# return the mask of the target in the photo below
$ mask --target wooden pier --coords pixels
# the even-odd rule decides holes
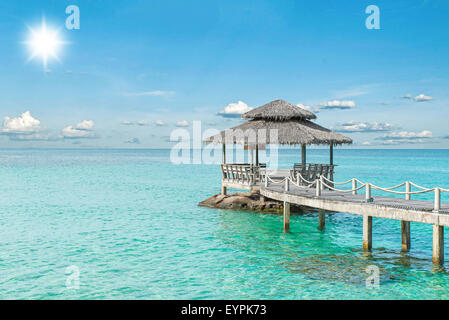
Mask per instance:
[[[441,204],[441,193],[449,190],[437,187],[425,188],[408,181],[392,187],[384,188],[368,182],[362,182],[354,178],[344,182],[333,181],[334,171],[334,146],[353,143],[351,139],[321,126],[312,121],[317,116],[309,111],[282,100],[278,99],[244,113],[241,118],[250,120],[205,139],[206,143],[222,144],[222,170],[221,193],[226,195],[227,187],[248,190],[260,190],[261,197],[282,201],[284,205],[284,231],[288,232],[290,224],[290,206],[293,204],[315,208],[319,211],[318,229],[325,230],[325,211],[341,212],[363,215],[363,249],[372,250],[372,240],[373,217],[397,220],[401,220],[401,250],[408,251],[411,245],[411,237],[410,222],[419,222],[433,225],[433,262],[441,265],[444,261],[443,232],[445,226],[449,226],[449,204]],[[293,169],[275,170],[267,170],[266,165],[259,163],[259,150],[269,145],[301,145],[301,163],[294,164]],[[329,145],[329,164],[307,164],[306,153],[306,145]],[[226,145],[242,144],[248,152],[250,163],[243,163],[228,164],[226,156]],[[423,193],[434,193],[434,201],[424,201],[412,199],[412,196]],[[372,190],[379,190],[390,196],[372,196]],[[253,151],[257,152],[254,163]]]
[[[298,174],[297,179],[293,179],[289,176],[282,179],[273,179],[267,174],[262,177],[260,192],[262,196],[284,202],[284,231],[288,232],[290,223],[290,204],[294,204],[319,209],[319,229],[324,229],[325,223],[324,211],[343,212],[363,216],[363,249],[372,250],[372,217],[397,220],[401,220],[401,249],[407,252],[411,246],[410,222],[433,224],[433,263],[438,264],[443,264],[444,260],[443,226],[449,226],[449,204],[442,204],[440,200],[441,192],[449,192],[449,189],[436,188],[428,189],[409,182],[405,182],[399,185],[388,188],[382,188],[370,183],[362,183],[355,178],[342,183],[332,181],[320,176],[314,181],[307,181]],[[434,201],[412,200],[411,196],[415,194],[427,193],[434,192]],[[370,193],[373,189],[403,195],[403,198],[383,196],[374,196]],[[332,186],[350,183],[351,189],[338,189]],[[400,187],[405,187],[405,191],[397,191]],[[410,191],[413,185],[417,191]]]

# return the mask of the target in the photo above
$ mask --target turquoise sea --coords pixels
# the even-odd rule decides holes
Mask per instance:
[[[169,150],[54,149],[0,150],[0,298],[7,299],[370,299],[449,299],[449,271],[434,268],[431,263],[432,245],[432,225],[412,224],[412,250],[408,253],[400,253],[400,221],[373,219],[373,252],[369,255],[362,251],[362,217],[334,212],[327,216],[325,232],[319,231],[317,214],[294,215],[291,219],[291,234],[282,233],[282,216],[197,207],[197,203],[220,191],[221,174],[217,165],[173,165],[169,159]],[[335,179],[341,181],[354,177],[383,186],[393,186],[408,179],[421,185],[449,187],[449,150],[369,150],[335,149],[335,161],[338,166]],[[366,288],[366,267],[376,265],[381,272],[379,289]],[[280,167],[290,167],[300,159],[299,150],[280,150]],[[314,149],[308,152],[309,162],[327,162],[328,150]],[[444,195],[443,202],[449,202],[448,195]],[[446,253],[449,241],[446,235]]]

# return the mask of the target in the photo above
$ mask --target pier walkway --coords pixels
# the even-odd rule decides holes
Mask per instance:
[[[268,172],[261,177],[261,181],[258,187],[262,196],[284,202],[284,231],[289,232],[290,216],[290,204],[315,208],[319,210],[319,229],[324,229],[325,223],[325,211],[340,212],[363,215],[363,248],[370,251],[372,247],[372,217],[401,220],[401,230],[402,250],[407,251],[411,246],[410,222],[433,224],[433,263],[442,265],[444,261],[444,226],[449,226],[449,204],[441,203],[441,192],[449,192],[449,189],[437,188],[425,188],[408,181],[389,188],[382,188],[370,183],[364,183],[354,178],[344,182],[335,182],[321,176],[313,181],[306,180],[298,172],[295,179],[290,176],[271,178]],[[434,201],[415,200],[410,198],[414,195],[430,192],[434,194]],[[373,196],[370,192],[374,189],[397,195],[396,197],[380,196]],[[342,189],[341,185],[349,185],[349,188]]]

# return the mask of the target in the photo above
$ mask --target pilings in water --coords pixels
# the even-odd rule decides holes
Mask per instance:
[[[363,216],[363,249],[368,251],[372,249],[372,216],[369,216],[365,214]]]
[[[444,227],[439,225],[433,225],[433,263],[437,265],[442,265],[444,261]]]
[[[410,226],[410,222],[408,221],[401,221],[401,250],[404,252],[409,251],[411,246],[411,241]]]
[[[283,209],[284,227],[284,232],[289,232],[290,218],[290,203],[285,201],[284,200]]]
[[[325,210],[320,209],[319,212],[319,224],[318,229],[322,231],[323,230],[325,229]]]

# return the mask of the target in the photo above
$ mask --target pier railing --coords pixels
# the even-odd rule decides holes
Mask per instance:
[[[439,212],[441,205],[441,193],[444,192],[449,193],[449,189],[438,187],[428,188],[421,186],[409,181],[404,182],[395,186],[384,188],[368,182],[363,182],[355,178],[342,182],[333,181],[322,175],[313,180],[307,180],[297,171],[295,176],[287,176],[282,179],[273,179],[268,175],[264,175],[262,178],[265,189],[271,185],[283,185],[285,191],[289,191],[292,185],[293,186],[304,189],[310,189],[315,188],[315,196],[321,196],[321,192],[326,188],[336,192],[357,194],[358,190],[365,189],[365,202],[372,202],[373,200],[371,193],[372,188],[373,189],[397,195],[404,195],[406,200],[411,200],[412,195],[434,192],[434,211]],[[351,183],[351,189],[341,189],[335,187],[338,185],[346,185]],[[395,189],[405,186],[405,191],[399,191]],[[418,189],[417,191],[412,191],[412,186]]]
[[[261,181],[261,169],[263,169],[267,166],[265,164],[261,164],[257,166],[248,164],[221,164],[222,172],[224,181],[236,183],[246,185],[255,185]]]

